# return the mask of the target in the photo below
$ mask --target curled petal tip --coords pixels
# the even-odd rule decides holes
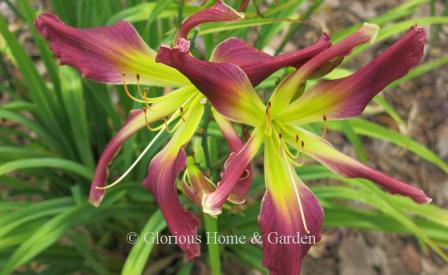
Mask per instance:
[[[362,27],[361,27],[359,31],[364,33],[370,37],[369,43],[372,44],[373,44],[376,39],[377,36],[380,29],[379,25],[370,23],[364,23]]]
[[[190,41],[186,39],[182,38],[180,38],[176,46],[177,50],[178,48],[181,53],[188,53],[190,49]]]
[[[208,8],[198,12],[194,14],[185,20],[182,24],[175,38],[174,43],[176,45],[178,44],[181,38],[187,38],[190,30],[197,26],[201,24],[210,22],[231,21],[235,21],[240,20],[244,18],[244,14],[238,12],[231,7],[226,4],[222,1],[216,1],[214,5]]]
[[[102,196],[98,198],[93,198],[91,195],[89,198],[89,203],[93,206],[97,208],[99,207],[101,202],[103,198],[103,196]]]
[[[214,203],[210,200],[211,198],[208,194],[204,194],[202,198],[202,210],[203,212],[212,216],[216,216],[220,215],[222,211],[220,207],[214,207]]]

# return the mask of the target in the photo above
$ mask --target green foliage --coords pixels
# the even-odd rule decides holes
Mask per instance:
[[[75,271],[98,274],[140,274],[152,263],[148,257],[159,247],[145,243],[141,238],[132,246],[126,243],[126,233],[165,232],[166,225],[151,196],[140,186],[150,159],[167,139],[168,135],[164,134],[130,174],[126,182],[110,190],[100,208],[94,208],[87,203],[88,192],[96,161],[107,143],[124,121],[129,110],[141,106],[135,105],[118,89],[82,79],[78,72],[65,66],[58,66],[47,44],[34,29],[35,10],[27,0],[19,0],[15,6],[9,3],[22,23],[16,34],[8,24],[9,19],[0,14],[0,67],[5,78],[0,87],[0,97],[8,96],[9,101],[0,107],[0,119],[7,122],[0,130],[0,180],[1,184],[0,219],[0,274],[9,274],[18,268],[31,272],[35,262],[47,266],[44,274],[64,274]],[[433,205],[416,205],[408,199],[387,194],[369,182],[343,179],[319,165],[308,165],[297,171],[304,180],[334,179],[343,183],[339,186],[312,186],[325,208],[325,228],[346,227],[413,235],[446,259],[441,248],[448,249],[448,211]],[[201,8],[185,5],[179,6],[180,1],[93,1],[89,0],[69,1],[52,0],[49,8],[70,25],[84,27],[112,24],[120,20],[131,21],[149,44],[155,48],[174,35],[180,17],[187,17]],[[273,4],[260,17],[252,3],[243,21],[230,23],[210,23],[200,27],[195,35],[202,37],[206,51],[201,54],[209,57],[214,45],[231,35],[247,38],[249,28],[257,33],[255,45],[262,49],[284,29],[286,34],[276,50],[280,52],[287,43],[322,5],[324,1],[313,1],[309,7],[301,0],[280,0],[277,6]],[[403,148],[448,173],[448,164],[425,146],[400,133],[365,119],[360,118],[342,122],[329,123],[330,129],[343,133],[354,147],[360,160],[368,161],[360,137],[382,140]],[[448,24],[448,17],[444,15],[416,18],[416,11],[428,5],[429,0],[412,0],[368,21],[382,26],[377,43],[401,33],[413,24],[432,25]],[[230,259],[263,272],[261,250],[255,246],[225,246],[211,245],[206,250],[200,261],[208,262],[215,274],[219,274],[221,258]],[[241,207],[240,213],[225,211],[218,221],[205,217],[207,231],[217,227],[220,232],[249,235],[257,230],[258,204]],[[143,131],[128,141],[110,167],[111,179],[116,178],[126,170],[155,135]],[[212,163],[208,168],[216,176],[228,153],[214,123],[210,123],[207,136],[198,133],[195,144],[202,148],[205,143],[208,149],[196,154],[209,154]],[[444,56],[436,60],[428,60],[386,89],[392,89],[400,84],[447,65],[448,57]],[[28,31],[31,35],[46,73],[41,74],[19,37],[21,31]],[[398,125],[406,125],[392,105],[381,95],[374,99]],[[256,197],[263,193],[263,177],[256,177],[250,195]],[[333,40],[337,41],[360,26],[361,22],[332,35]],[[282,72],[278,72],[259,86],[263,89],[272,87]],[[185,262],[177,274],[189,274],[194,265]],[[330,76],[350,74],[347,69],[337,69]],[[369,48],[358,47],[347,61]],[[352,209],[349,204],[362,204],[366,208]]]

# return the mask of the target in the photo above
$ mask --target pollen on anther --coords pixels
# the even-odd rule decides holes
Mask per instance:
[[[267,106],[265,110],[266,114],[266,116],[269,116],[270,114],[270,109],[272,104],[271,101],[268,101]]]

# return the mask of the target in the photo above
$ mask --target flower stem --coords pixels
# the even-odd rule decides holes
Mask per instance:
[[[221,275],[221,268],[220,255],[219,244],[215,242],[207,242],[208,251],[209,263],[211,269],[212,275]],[[218,233],[218,228],[217,223],[218,219],[217,217],[213,217],[207,214],[204,214],[204,218],[205,228],[206,232],[210,232],[210,234],[216,234],[217,231]]]
[[[211,104],[206,104],[202,122],[201,127],[202,132],[201,143],[204,152],[205,164],[208,170],[211,171],[211,163],[209,150],[208,141],[207,131],[210,119],[211,109]],[[209,262],[210,269],[212,275],[221,275],[221,268],[220,255],[219,244],[216,242],[207,242]],[[209,234],[217,234],[218,230],[218,226],[217,223],[218,219],[217,217],[213,217],[207,214],[204,214],[204,220],[206,235],[209,231]]]

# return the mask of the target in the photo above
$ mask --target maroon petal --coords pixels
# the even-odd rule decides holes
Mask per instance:
[[[97,164],[93,181],[92,181],[89,200],[94,205],[98,207],[105,193],[105,189],[97,189],[97,187],[104,187],[108,176],[108,167],[114,157],[118,152],[125,141],[131,136],[139,130],[145,127],[147,123],[151,123],[157,120],[165,117],[172,113],[182,105],[191,96],[195,96],[190,87],[177,89],[164,97],[165,101],[154,104],[146,112],[142,109],[131,111],[127,121],[124,125],[109,142],[103,152]]]
[[[68,64],[79,70],[84,77],[100,82],[116,84],[122,83],[125,72],[127,83],[135,83],[139,73],[141,83],[166,86],[166,85],[177,86],[188,84],[188,80],[171,68],[155,63],[155,52],[146,45],[131,24],[123,21],[111,26],[81,29],[65,25],[58,17],[50,13],[43,13],[35,21],[36,28],[49,42],[53,52],[60,60],[61,64]]]
[[[388,176],[361,163],[338,151],[320,137],[304,130],[303,130],[298,133],[304,144],[305,153],[323,164],[332,170],[346,177],[353,178],[362,178],[367,179],[383,187],[393,194],[400,194],[411,198],[418,203],[428,203],[432,200],[420,189]]]
[[[287,108],[281,116],[297,122],[308,122],[321,120],[324,115],[329,119],[337,119],[351,117],[361,114],[364,109],[374,96],[384,89],[388,84],[402,77],[406,74],[421,61],[424,52],[425,32],[423,28],[414,26],[395,43],[380,55],[351,76],[335,80],[325,80],[312,87],[308,92]]]
[[[180,43],[181,47],[176,47],[171,49],[165,46],[161,47],[156,58],[157,61],[177,69],[183,74],[209,99],[212,104],[220,113],[233,120],[255,126],[264,123],[264,116],[260,116],[264,111],[264,105],[258,96],[246,75],[241,68],[233,64],[208,62],[197,59],[188,54],[188,48],[184,47],[184,43]]]
[[[216,0],[215,4],[209,8],[203,10],[194,14],[186,19],[182,24],[175,38],[175,46],[179,43],[181,38],[187,39],[189,33],[191,29],[201,24],[209,22],[230,21],[235,21],[244,18],[244,15],[236,11],[231,7],[227,5],[221,0]]]
[[[304,185],[300,183],[300,197],[309,233],[307,233],[301,218],[300,210],[297,201],[292,200],[285,196],[283,201],[274,200],[271,194],[267,190],[263,198],[258,222],[261,230],[263,245],[263,265],[269,269],[271,275],[276,274],[280,275],[285,274],[300,274],[301,262],[303,258],[308,252],[309,248],[314,244],[320,241],[321,237],[320,232],[323,219],[323,211],[317,199],[311,191]],[[288,240],[281,243],[281,238]]]
[[[331,44],[327,35],[324,34],[315,44],[309,47],[289,53],[276,56],[271,56],[253,47],[243,40],[239,38],[229,38],[218,45],[215,49],[210,60],[214,62],[223,63],[230,63],[240,66],[251,81],[253,86],[256,86],[274,72],[281,68],[291,66],[299,66],[317,54],[328,48]]]
[[[198,220],[192,213],[187,211],[180,202],[177,194],[176,181],[178,175],[185,167],[186,156],[182,148],[175,157],[163,151],[159,152],[153,159],[149,167],[148,174],[143,184],[153,195],[158,204],[163,215],[172,234],[180,240],[188,240],[178,242],[179,247],[183,250],[189,260],[200,255],[200,245],[192,241],[196,239],[198,224]]]
[[[146,126],[145,115],[144,110],[135,110],[130,113],[127,121],[117,134],[113,137],[106,147],[100,158],[96,167],[94,178],[91,184],[89,202],[95,206],[99,206],[99,204],[104,196],[106,190],[102,189],[97,189],[97,187],[103,187],[106,181],[108,174],[108,167],[114,157],[118,152],[121,147],[126,140],[136,132],[142,128]]]
[[[228,145],[232,152],[237,153],[241,150],[244,146],[243,142],[238,134],[233,127],[231,123],[218,113],[216,110],[212,109],[212,112],[216,122],[222,133]],[[247,193],[249,190],[253,177],[253,169],[250,163],[243,172],[237,184],[233,188],[230,195],[226,194],[225,193],[224,197],[228,197],[228,200],[232,202],[237,204],[241,204],[245,202]],[[226,163],[228,164],[229,159]]]
[[[236,191],[240,192],[243,191],[247,192],[247,190],[235,190],[235,188],[243,176],[243,180],[245,172],[252,159],[256,154],[263,140],[263,133],[258,132],[255,130],[250,139],[242,149],[237,153],[232,152],[224,165],[224,170],[221,174],[221,181],[218,182],[216,190],[212,193],[204,195],[202,199],[202,207],[204,212],[213,215],[217,215],[221,213],[223,204],[229,197],[231,193]],[[245,194],[241,194],[237,193],[238,196],[237,199],[246,199],[244,198],[238,198]],[[247,186],[243,186],[243,188],[247,188]]]
[[[278,85],[271,98],[272,107],[271,110],[273,116],[285,111],[286,107],[297,94],[297,92],[304,84],[307,79],[329,72],[332,69],[341,61],[343,57],[349,54],[353,48],[359,45],[373,40],[376,36],[379,28],[377,25],[369,24],[364,24],[361,28],[341,41],[318,54],[313,57],[293,73],[288,76]]]
[[[143,186],[151,192],[157,202],[171,232],[179,240],[184,240],[177,243],[190,260],[199,255],[200,251],[199,244],[195,242],[196,238],[198,223],[196,217],[182,206],[177,195],[176,180],[179,172],[185,168],[186,157],[183,148],[189,141],[195,133],[200,123],[203,114],[204,108],[200,101],[200,97],[195,97],[186,108],[187,110],[184,116],[184,120],[177,129],[166,146],[153,159],[150,164],[148,171],[148,175],[143,182]]]
[[[266,137],[264,157],[266,193],[263,198],[259,218],[259,225],[261,230],[263,243],[263,264],[270,270],[271,274],[300,274],[301,261],[312,245],[320,241],[320,232],[323,219],[323,211],[317,199],[314,195],[303,183],[296,174],[290,161],[280,149],[281,145],[277,139],[272,137]],[[291,238],[298,235],[299,241],[295,241]],[[281,242],[278,238],[282,238],[285,241]]]

